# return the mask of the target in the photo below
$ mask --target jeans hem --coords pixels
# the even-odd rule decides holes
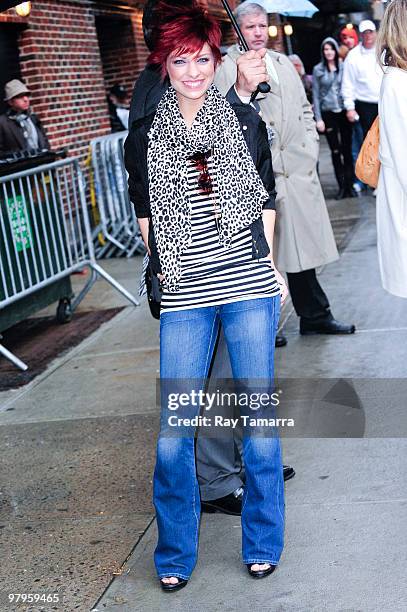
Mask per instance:
[[[256,558],[252,558],[247,560],[244,559],[243,562],[245,565],[254,564],[263,564],[267,563],[277,567],[278,564],[280,562],[272,559],[268,559],[262,558],[263,559]]]
[[[159,579],[165,578],[174,577],[180,578],[185,580],[189,580],[190,576],[184,575],[186,574],[182,574],[175,572],[167,572],[169,573],[159,574],[158,575]]]

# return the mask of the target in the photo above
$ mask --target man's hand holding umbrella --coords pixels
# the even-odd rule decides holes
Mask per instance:
[[[269,81],[269,76],[267,71],[265,57],[267,49],[263,48],[256,51],[252,50],[246,52],[237,59],[237,73],[236,90],[239,96],[244,97],[251,97],[252,93],[256,91],[260,83],[267,82]]]

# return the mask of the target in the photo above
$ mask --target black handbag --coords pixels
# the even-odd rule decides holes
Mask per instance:
[[[145,276],[147,295],[148,302],[151,314],[156,319],[160,319],[160,309],[162,293],[162,286],[160,281],[157,276],[153,271],[151,266],[151,262],[149,262],[146,269]]]

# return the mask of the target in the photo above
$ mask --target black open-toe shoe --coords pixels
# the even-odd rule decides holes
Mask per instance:
[[[188,581],[184,579],[177,577],[178,581],[176,584],[167,583],[163,583],[161,578],[160,580],[161,588],[166,592],[173,592],[179,590],[183,588],[187,585]]]
[[[273,565],[270,565],[267,569],[261,570],[252,570],[251,567],[255,564],[253,563],[247,565],[247,568],[250,576],[251,576],[258,579],[263,578],[273,573],[277,566]],[[259,563],[259,565],[263,565],[266,563]]]

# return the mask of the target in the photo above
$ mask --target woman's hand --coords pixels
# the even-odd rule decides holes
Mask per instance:
[[[325,124],[323,120],[318,120],[316,123],[316,127],[319,133],[324,133],[326,128],[325,129]]]
[[[288,291],[285,280],[282,275],[278,271],[274,263],[273,254],[273,239],[275,219],[276,214],[274,210],[263,210],[263,220],[265,236],[270,250],[267,259],[270,261],[271,265],[275,272],[276,278],[280,288],[281,300],[283,304],[288,295]],[[314,142],[318,145],[317,141]]]
[[[280,274],[275,265],[273,259],[270,255],[266,258],[270,261],[275,273],[276,279],[279,285],[281,297],[281,303],[283,304],[284,302],[288,296],[289,292],[284,277]]]
[[[278,284],[279,284],[281,296],[281,303],[283,304],[288,296],[288,289],[284,277],[280,274],[276,268],[274,268],[275,273]]]

